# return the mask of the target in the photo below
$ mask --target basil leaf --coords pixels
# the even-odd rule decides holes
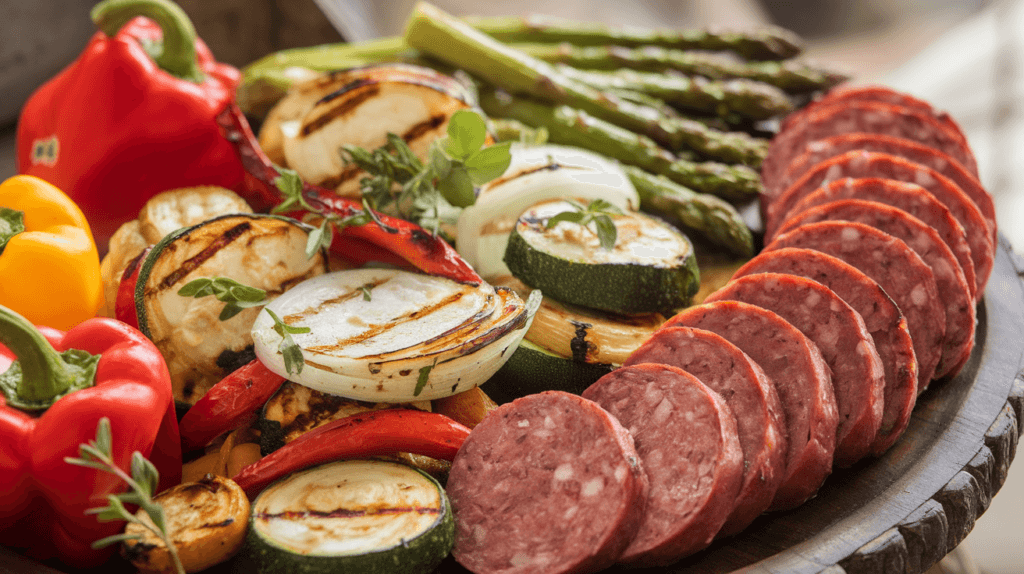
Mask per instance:
[[[177,293],[178,295],[186,297],[193,297],[197,298],[213,294],[212,285],[213,281],[209,278],[198,278],[184,285]]]
[[[457,207],[465,207],[471,205],[475,202],[475,189],[471,178],[466,168],[460,163],[455,163],[445,178],[438,181],[437,188],[448,202]]]
[[[555,215],[548,219],[545,226],[546,229],[550,229],[554,227],[559,223],[564,221],[577,224],[582,223],[586,216],[585,214],[578,212],[567,211]]]
[[[600,215],[593,218],[597,230],[597,234],[602,248],[609,250],[613,249],[617,238],[617,230],[610,216],[606,215]]]
[[[483,148],[465,160],[465,164],[474,184],[481,185],[502,176],[511,164],[510,141]]]
[[[486,125],[482,117],[474,111],[462,109],[457,111],[450,117],[447,129],[448,138],[446,144],[446,151],[455,159],[464,160],[474,153],[481,149],[486,141],[487,135]]]

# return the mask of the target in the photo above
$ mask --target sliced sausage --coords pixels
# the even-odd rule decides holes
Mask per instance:
[[[757,306],[735,301],[721,301],[687,308],[669,319],[663,327],[686,326],[712,331],[730,341],[758,363],[775,386],[786,417],[788,444],[786,472],[769,510],[792,509],[814,495],[832,468],[838,415],[828,367],[816,345],[797,329],[776,314]]]
[[[805,116],[798,118],[773,138],[762,166],[762,176],[771,181],[776,181],[789,163],[803,152],[807,143],[840,134],[857,132],[874,133],[910,139],[943,151],[958,161],[974,176],[978,176],[976,160],[963,136],[926,113],[902,106],[876,101],[841,101],[817,106]]]
[[[847,101],[872,101],[898,105],[930,115],[945,126],[949,130],[959,135],[961,139],[967,140],[960,126],[945,112],[939,112],[929,103],[905,93],[897,91],[888,86],[874,85],[855,86],[851,85],[843,85],[832,89],[817,100],[795,113],[791,114],[784,119],[781,125],[781,129],[786,129],[822,106]]]
[[[743,459],[734,416],[722,397],[707,387],[691,374],[672,366],[656,364],[641,364],[617,369],[600,378],[583,393],[583,397],[595,401],[616,417],[631,434],[650,482],[650,488],[644,516],[636,536],[619,558],[620,562],[634,566],[665,566],[706,547],[710,544],[732,510],[742,481]]]
[[[982,292],[992,269],[994,252],[987,224],[977,207],[957,185],[934,170],[892,155],[874,152],[852,151],[820,163],[802,177],[767,207],[766,238],[772,237],[799,200],[824,185],[841,178],[879,177],[915,183],[923,187],[950,209],[951,213],[964,228],[972,253],[978,290]]]
[[[809,249],[782,248],[761,253],[736,271],[734,279],[752,274],[772,272],[803,276],[818,282],[832,290],[860,314],[882,360],[886,379],[882,420],[877,437],[872,445],[872,454],[879,455],[892,446],[905,429],[916,401],[917,391],[917,362],[906,320],[894,302],[878,283],[854,267],[830,255]]]
[[[941,355],[933,378],[953,377],[962,368],[973,348],[975,337],[975,324],[976,320],[974,302],[960,266],[952,253],[936,232],[920,220],[901,210],[878,202],[848,199],[825,204],[804,211],[790,218],[780,230],[780,234],[802,224],[833,220],[854,221],[866,224],[901,240],[917,253],[933,272],[940,297],[943,301],[946,322],[944,342]]]
[[[801,226],[777,238],[765,247],[765,251],[786,247],[808,248],[832,255],[852,265],[876,281],[894,300],[906,318],[918,363],[918,393],[927,387],[938,363],[944,338],[945,324],[943,308],[932,271],[917,254],[902,241],[862,223],[826,221]]]
[[[453,461],[446,489],[455,513],[456,537],[453,555],[459,563],[475,573],[580,573],[597,571],[613,564],[635,535],[643,515],[648,492],[648,481],[630,435],[613,416],[593,402],[565,392],[550,391],[521,398],[497,408],[475,427]]]
[[[788,274],[764,273],[737,278],[706,298],[706,302],[729,300],[746,302],[772,311],[794,326],[816,344],[829,367],[838,410],[838,420],[834,464],[840,467],[849,467],[869,454],[882,420],[885,381],[883,365],[861,316],[830,289],[808,278]]]
[[[953,158],[939,150],[908,139],[868,133],[852,133],[839,135],[808,143],[803,153],[790,162],[778,182],[765,182],[766,194],[773,197],[784,191],[801,176],[821,161],[855,150],[868,151],[891,154],[931,168],[957,184],[978,207],[992,233],[992,243],[998,243],[994,201],[991,195],[972,174]]]
[[[921,220],[936,231],[954,254],[963,271],[975,302],[979,301],[982,294],[979,290],[971,250],[967,242],[967,235],[963,227],[952,215],[948,208],[922,187],[912,183],[880,178],[845,178],[830,183],[814,191],[795,205],[790,214],[797,214],[812,207],[843,199],[860,199],[879,202],[898,208]]]
[[[623,366],[646,363],[663,364],[679,368],[691,374],[714,391],[723,396],[735,415],[744,462],[743,480],[734,508],[718,536],[729,536],[742,530],[768,508],[784,475],[787,446],[785,416],[774,385],[758,364],[734,345],[719,335],[710,331],[685,327],[670,327],[658,330],[628,357]]]

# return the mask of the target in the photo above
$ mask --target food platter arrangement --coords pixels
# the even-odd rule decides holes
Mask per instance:
[[[922,100],[881,85],[865,86],[800,56],[801,40],[786,30],[647,30],[537,17],[455,17],[423,1],[415,7],[401,37],[279,51],[238,70],[217,62],[179,7],[169,0],[103,0],[92,11],[98,31],[77,61],[35,91],[18,124],[18,175],[0,184],[0,555],[17,572],[372,572],[575,573],[635,570],[666,572],[923,572],[959,544],[1005,480],[1024,415],[1023,264],[998,233],[993,199],[979,181],[975,157],[955,120]]]

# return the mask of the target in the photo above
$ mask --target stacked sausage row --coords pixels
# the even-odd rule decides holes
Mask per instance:
[[[834,466],[844,467],[888,450],[907,427],[916,398],[932,379],[953,378],[966,362],[974,344],[975,308],[991,272],[996,236],[992,199],[977,181],[975,160],[956,124],[923,102],[883,87],[837,89],[785,121],[763,166],[766,248],[704,302],[673,317],[619,368],[600,379],[580,397],[554,392],[529,396],[501,407],[478,426],[454,462],[448,489],[457,515],[456,558],[474,572],[589,572],[619,562],[634,566],[666,565],[709,545],[714,538],[738,533],[765,511],[791,509],[814,495]]]

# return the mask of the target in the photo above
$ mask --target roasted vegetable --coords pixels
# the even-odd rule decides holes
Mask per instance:
[[[234,555],[242,546],[247,530],[250,511],[250,503],[243,490],[231,479],[208,474],[198,481],[184,483],[159,493],[153,499],[162,506],[166,526],[185,571],[189,573],[199,572],[225,561]],[[143,525],[130,523],[125,530],[126,534],[137,534],[141,539],[124,541],[121,554],[143,572],[172,572],[170,555],[165,544]],[[153,523],[148,515],[141,510],[135,515],[140,521]]]

